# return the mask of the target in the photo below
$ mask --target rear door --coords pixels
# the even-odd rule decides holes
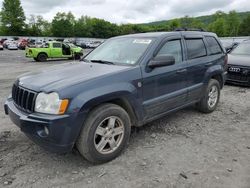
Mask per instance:
[[[53,44],[52,42],[51,53],[51,57],[53,58],[57,58],[62,57],[62,43],[58,42],[54,42]]]
[[[143,104],[146,116],[145,115],[145,120],[153,118],[153,117],[169,111],[179,107],[186,103],[187,91],[186,78],[187,74],[186,63],[183,59],[183,45],[182,41],[181,36],[174,37],[168,38],[162,43],[159,51],[156,56],[161,55],[170,55],[174,56],[175,60],[175,64],[168,66],[155,68],[149,72],[143,71]]]
[[[204,39],[202,35],[192,35],[188,36],[185,36],[185,45],[187,64],[187,75],[188,95],[188,101],[191,102],[197,100],[201,98],[201,93],[203,92],[204,86],[204,82],[205,74],[209,66],[211,66],[210,62],[211,60],[208,55],[207,49],[206,48]]]

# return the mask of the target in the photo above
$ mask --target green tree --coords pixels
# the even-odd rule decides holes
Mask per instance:
[[[209,25],[208,28],[208,30],[213,32],[217,34],[217,35],[221,37],[225,36],[226,32],[226,23],[225,19],[221,17],[222,18],[217,18],[217,20]]]
[[[169,23],[169,29],[173,31],[174,30],[181,27],[181,23],[179,19],[173,19],[175,20],[171,20]]]
[[[29,25],[28,23],[27,33],[31,36],[41,36],[42,33],[37,24],[37,19],[35,15],[31,15],[29,19]]]
[[[228,15],[226,17],[226,33],[225,31],[226,36],[238,36],[239,28],[240,24],[240,20],[238,15],[236,11],[230,11]],[[250,25],[250,22],[249,23]]]
[[[70,12],[66,13],[63,12],[63,13],[58,12],[54,18],[53,18],[52,22],[51,29],[53,36],[60,37],[73,37],[74,35],[74,29],[75,19],[74,15]]]
[[[192,21],[194,19],[190,18],[187,14],[185,17],[180,19],[181,25],[183,28],[191,28],[192,26],[191,27]]]
[[[89,24],[91,25],[91,33],[92,37],[97,38],[107,38],[118,35],[119,33],[119,27],[115,24],[113,24],[109,22],[102,19],[92,18]]]
[[[244,36],[250,36],[250,15],[249,13],[248,17],[245,18],[240,25],[239,34],[239,35]]]
[[[28,23],[27,33],[31,36],[52,36],[51,29],[51,23],[47,22],[49,21],[44,20],[44,18],[42,16],[38,15],[39,16],[31,15],[29,19],[29,25]]]
[[[2,25],[2,29],[5,35],[23,35],[26,27],[25,20],[26,20],[24,12],[20,2],[20,0],[4,0],[2,6],[1,19]]]
[[[92,28],[90,22],[91,24],[91,18],[90,18],[86,16],[81,16],[75,23],[75,29],[74,27],[75,32],[75,36],[78,37],[90,37],[92,36],[91,31],[92,33]]]

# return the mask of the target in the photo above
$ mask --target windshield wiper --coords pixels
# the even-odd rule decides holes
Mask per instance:
[[[96,63],[106,64],[110,64],[114,65],[114,63],[109,61],[101,60],[90,60],[91,62]]]

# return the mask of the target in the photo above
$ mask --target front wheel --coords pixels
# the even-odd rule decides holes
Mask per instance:
[[[80,54],[75,54],[74,57],[75,60],[80,60],[81,57]]]
[[[216,108],[218,104],[220,97],[220,85],[218,81],[214,79],[211,79],[209,82],[204,95],[202,99],[201,99],[199,103],[197,103],[198,110],[204,113],[209,113],[213,112]]]
[[[131,129],[131,125],[129,116],[125,110],[119,106],[114,104],[104,104],[91,111],[86,120],[83,126],[82,130],[78,139],[76,145],[81,155],[91,162],[96,163],[102,163],[107,162],[115,158],[120,155],[120,154],[126,146],[129,140]]]

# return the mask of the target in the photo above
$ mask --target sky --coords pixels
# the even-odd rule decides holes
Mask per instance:
[[[186,15],[193,16],[208,15],[220,10],[227,12],[231,10],[242,11],[250,11],[250,0],[20,0],[26,15],[28,17],[32,14],[37,15],[41,15],[47,20],[51,21],[57,12],[67,12],[71,11],[78,19],[82,15],[104,19],[113,23],[121,24],[124,23],[145,23],[155,21],[165,20],[182,17]],[[1,8],[3,0],[0,0],[0,8]]]

